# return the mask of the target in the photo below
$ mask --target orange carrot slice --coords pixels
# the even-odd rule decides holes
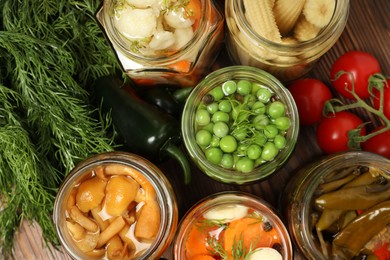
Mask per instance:
[[[190,0],[187,6],[186,5],[187,12],[189,16],[190,19],[194,20],[194,22],[192,26],[194,33],[198,27],[202,12],[201,8],[201,4],[200,0]]]
[[[246,217],[244,218],[235,220],[230,223],[224,234],[224,248],[231,257],[232,252],[238,243],[238,241],[242,240],[243,249],[247,253],[250,248],[267,247],[272,247],[272,245],[276,243],[280,243],[280,239],[278,235],[277,230],[274,228],[268,231],[264,231],[264,223],[258,219],[250,217]]]
[[[207,240],[208,236],[206,231],[202,230],[202,231],[195,225],[193,225],[185,245],[187,254],[187,258],[191,259],[196,256],[199,255],[210,255],[211,249],[207,244]]]

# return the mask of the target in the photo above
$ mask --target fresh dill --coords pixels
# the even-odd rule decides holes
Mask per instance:
[[[112,74],[120,69],[116,56],[96,21],[95,14],[101,2],[97,0],[81,0],[77,1],[61,0],[26,0],[22,1],[2,0],[0,4],[0,141],[1,148],[0,153],[0,250],[2,255],[12,255],[13,241],[14,235],[23,220],[36,221],[42,229],[44,239],[48,243],[59,245],[51,217],[55,196],[59,185],[67,173],[80,161],[93,154],[113,150],[113,138],[106,133],[111,121],[101,117],[97,108],[91,105],[90,93],[94,90],[89,88],[94,80],[101,76]]]

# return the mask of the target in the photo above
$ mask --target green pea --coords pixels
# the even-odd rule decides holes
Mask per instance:
[[[266,161],[270,161],[273,160],[278,153],[279,151],[276,147],[273,142],[268,142],[263,146],[262,155],[261,153],[261,158]]]
[[[260,146],[256,144],[253,144],[249,146],[246,151],[247,153],[247,157],[250,159],[254,160],[258,159],[261,155],[261,148]]]
[[[276,135],[274,138],[274,143],[276,148],[281,149],[282,149],[286,146],[286,142],[287,142],[285,137],[281,135]]]
[[[223,153],[221,149],[214,147],[208,148],[205,152],[206,159],[212,163],[217,164],[219,164],[220,163],[222,159]]]
[[[225,122],[219,121],[215,123],[213,127],[213,132],[216,136],[221,138],[227,135],[229,131],[229,127]]]
[[[214,102],[206,106],[207,111],[211,114],[213,114],[219,110],[218,105],[218,103]]]
[[[268,103],[270,100],[272,96],[272,95],[271,91],[266,88],[263,87],[261,88],[256,92],[256,97],[257,95],[258,100],[264,103]]]
[[[206,125],[201,127],[201,129],[207,130],[208,132],[213,133],[213,128],[214,124],[215,123],[211,122],[210,123]]]
[[[250,94],[252,89],[252,85],[250,81],[246,80],[239,80],[237,83],[237,92],[242,95],[246,95]]]
[[[239,144],[237,148],[235,153],[240,156],[246,156],[247,152],[247,149],[249,145],[245,144]]]
[[[227,96],[235,93],[237,89],[237,85],[235,81],[231,80],[229,80],[225,82],[222,85],[222,89],[224,94]]]
[[[219,122],[226,122],[226,124],[229,120],[229,114],[225,112],[219,111],[218,111],[213,114],[211,119],[214,123]]]
[[[262,146],[267,142],[268,138],[261,132],[256,132],[256,134],[254,136],[254,143],[260,146]]]
[[[210,143],[210,147],[219,147],[220,139],[220,138],[214,135],[213,135],[211,140]]]
[[[259,158],[256,160],[255,159],[254,166],[257,167],[267,162],[267,161],[263,159],[261,157]]]
[[[258,115],[263,114],[266,112],[266,107],[264,103],[260,101],[255,102],[252,106],[252,112]]]
[[[268,115],[272,118],[278,118],[285,115],[285,106],[282,102],[278,101],[274,101],[267,107],[267,111]]]
[[[278,129],[282,130],[283,131],[284,131],[290,128],[291,124],[291,122],[290,118],[285,116],[281,116],[281,117],[276,118],[274,122],[274,123]]]
[[[224,96],[224,94],[221,86],[220,86],[213,88],[209,93],[212,97],[213,95],[214,100],[217,101],[221,100]]]
[[[250,109],[254,104],[257,100],[257,98],[253,95],[249,94],[245,96],[244,97],[244,104],[247,104],[248,107],[246,108]]]
[[[272,139],[276,136],[279,132],[278,128],[275,125],[271,124],[266,126],[265,126],[264,130],[264,134],[267,138]]]
[[[270,120],[269,119],[265,114],[261,114],[256,116],[252,119],[252,122],[254,126],[255,129],[259,130],[264,129],[265,126],[269,125]]]
[[[236,169],[241,172],[246,173],[251,172],[254,168],[254,161],[246,157],[243,157],[239,159],[236,164]]]
[[[235,151],[237,147],[237,143],[236,139],[232,136],[231,135],[227,135],[223,137],[222,137],[219,144],[222,151],[226,153],[231,153]]]
[[[198,145],[203,146],[208,146],[210,144],[212,137],[211,133],[209,131],[202,129],[196,133],[196,141]]]
[[[248,134],[248,128],[244,127],[237,127],[232,133],[232,134],[237,140],[241,141],[247,138]]]
[[[218,109],[223,112],[228,113],[230,113],[232,109],[232,107],[231,103],[227,100],[222,100],[218,105]]]
[[[234,162],[233,155],[231,154],[223,154],[222,158],[220,163],[222,167],[229,169],[233,168],[234,164]]]
[[[256,82],[252,83],[252,89],[251,93],[255,95],[256,95],[258,90],[263,87],[263,86],[258,83],[254,83]]]
[[[197,124],[202,126],[206,125],[211,122],[209,121],[211,120],[209,112],[205,109],[198,109],[196,112],[195,119]]]

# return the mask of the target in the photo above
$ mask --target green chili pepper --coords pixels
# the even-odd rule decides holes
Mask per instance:
[[[358,255],[366,243],[369,241],[390,223],[390,199],[374,206],[367,210],[357,217],[349,224],[337,234],[332,243],[332,253],[334,257],[333,259],[350,259],[354,256]]]
[[[327,193],[320,196],[315,200],[316,205],[320,207],[333,209],[354,210],[359,210],[366,209],[373,206],[378,203],[390,199],[390,188],[380,192],[370,192],[370,185],[363,185],[365,186],[360,186],[342,189]]]
[[[137,91],[139,97],[172,115],[176,118],[180,118],[181,116],[185,101],[189,94],[193,88],[188,87],[186,88],[179,88],[173,89],[172,87],[164,86],[155,86],[157,87],[144,88]]]
[[[176,160],[181,166],[183,170],[185,183],[188,184],[190,180],[190,165],[185,155],[177,145],[179,144],[181,132],[179,122],[171,115],[159,109],[145,101],[136,95],[135,91],[118,78],[114,76],[106,76],[96,80],[93,86],[97,100],[102,102],[102,109],[106,112],[110,112],[115,129],[122,138],[124,143],[130,152],[139,154],[152,161],[161,161],[168,157]]]

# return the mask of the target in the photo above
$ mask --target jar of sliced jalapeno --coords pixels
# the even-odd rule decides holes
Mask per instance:
[[[375,154],[359,151],[350,151],[326,157],[321,160],[312,163],[300,169],[287,185],[281,203],[282,209],[285,213],[290,233],[294,242],[303,255],[309,259],[389,259],[383,255],[390,255],[390,160]]]
[[[210,74],[196,86],[188,98],[184,108],[182,120],[182,132],[185,145],[192,159],[202,171],[214,179],[227,183],[244,184],[264,179],[281,167],[288,159],[295,146],[297,138],[299,125],[296,105],[291,95],[279,81],[271,75],[257,68],[246,66],[231,66],[216,71]]]

